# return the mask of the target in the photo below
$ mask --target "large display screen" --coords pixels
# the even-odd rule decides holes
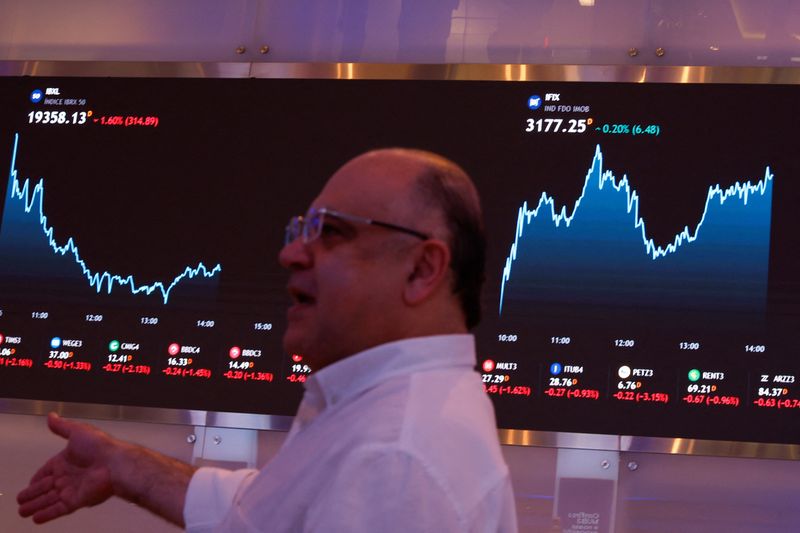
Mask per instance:
[[[484,294],[484,319],[476,331],[480,369],[501,428],[790,443],[800,443],[796,427],[800,410],[800,375],[795,336],[800,327],[798,184],[800,158],[795,139],[799,87],[772,85],[381,80],[58,78],[0,77],[0,167],[5,185],[0,226],[0,397],[286,415],[293,415],[310,369],[300,354],[283,353],[280,342],[289,300],[277,258],[288,217],[302,213],[330,174],[346,160],[373,147],[402,146],[433,150],[457,161],[474,177],[483,199],[489,243],[488,279]]]

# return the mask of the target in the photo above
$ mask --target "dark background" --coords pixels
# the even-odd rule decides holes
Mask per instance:
[[[0,295],[0,331],[26,331],[26,344],[46,344],[55,326],[95,339],[97,351],[107,336],[142,336],[157,349],[177,335],[215,346],[213,368],[225,361],[225,346],[251,334],[253,321],[273,322],[273,331],[252,341],[270,349],[263,363],[277,374],[275,383],[230,383],[216,375],[210,381],[177,381],[158,376],[68,375],[37,367],[31,370],[0,368],[0,396],[291,415],[302,389],[285,381],[289,360],[280,348],[286,280],[276,260],[288,217],[303,212],[327,177],[348,159],[368,149],[389,146],[420,147],[457,160],[473,177],[482,195],[489,238],[488,278],[484,293],[484,320],[477,330],[479,356],[520,363],[514,380],[534,387],[533,397],[495,397],[500,427],[548,430],[800,443],[793,425],[797,411],[758,411],[747,402],[752,377],[765,369],[800,375],[793,335],[798,325],[798,228],[795,218],[800,170],[796,138],[798,88],[787,86],[590,83],[425,81],[0,78],[0,168],[9,169],[14,133],[21,135],[16,164],[20,178],[45,179],[44,210],[60,244],[72,236],[91,269],[135,276],[141,281],[171,279],[187,265],[222,263],[218,288],[182,297],[178,290],[167,306],[154,297],[124,295],[124,287],[102,297],[87,289],[71,289],[54,304],[51,296],[37,289]],[[570,210],[580,193],[597,144],[603,149],[604,166],[620,178],[625,174],[640,197],[640,213],[657,244],[669,242],[686,224],[693,228],[701,216],[709,185],[762,180],[767,165],[775,176],[767,314],[682,313],[616,308],[613,302],[591,309],[531,307],[529,315],[497,317],[500,277],[522,202],[535,203],[544,191]],[[606,395],[596,402],[560,402],[541,396],[541,377],[552,357],[573,358],[585,364],[588,378],[609,385],[620,359],[659,369],[673,387],[670,406],[616,405]],[[33,110],[80,110],[30,104],[30,91],[59,86],[63,98],[87,98],[87,107],[97,115],[156,115],[158,128],[28,125],[27,114]],[[723,409],[687,406],[678,401],[687,367],[727,368],[731,386],[746,398],[742,407]],[[524,133],[526,118],[592,118],[595,123],[660,124],[659,137],[602,135],[591,130],[582,134]],[[529,112],[528,96],[561,93],[560,104],[591,106],[589,114]],[[162,318],[157,332],[138,330],[137,318],[150,313]],[[611,347],[612,338],[637,338],[636,349],[621,354]],[[106,319],[98,331],[82,321],[87,312],[102,312]],[[29,319],[31,309],[50,309],[54,316],[46,325]],[[678,341],[700,340],[703,349],[691,355],[677,350]],[[197,331],[194,322],[211,316],[218,322],[213,331]],[[767,344],[764,354],[745,354],[744,343]],[[571,336],[570,347],[553,346],[548,339],[558,335]],[[516,343],[497,343],[499,332],[519,335]]]

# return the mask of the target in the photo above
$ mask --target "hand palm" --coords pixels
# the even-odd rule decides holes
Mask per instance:
[[[104,501],[112,495],[110,478],[108,470],[103,464],[102,458],[98,458],[97,442],[80,442],[88,439],[70,439],[67,449],[56,456],[56,462],[53,466],[53,483],[62,501],[73,510],[82,506],[95,505]]]
[[[96,505],[108,499],[113,494],[108,465],[109,457],[108,451],[112,442],[108,435],[90,426],[64,420],[51,415],[48,421],[51,431],[68,439],[67,447],[49,460],[33,477],[28,487],[19,493],[20,513],[24,516],[33,515],[34,522],[42,523],[72,512],[82,507]]]

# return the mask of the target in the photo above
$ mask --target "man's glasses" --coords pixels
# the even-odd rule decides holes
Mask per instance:
[[[298,238],[302,237],[304,243],[312,242],[321,235],[325,222],[326,217],[349,222],[373,225],[409,234],[424,240],[430,239],[428,235],[409,228],[364,217],[334,211],[323,207],[318,209],[314,208],[309,209],[305,216],[293,216],[286,227],[285,238],[285,244],[289,244]]]

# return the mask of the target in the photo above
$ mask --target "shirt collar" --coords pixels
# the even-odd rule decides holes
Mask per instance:
[[[363,351],[336,362],[312,374],[305,383],[305,391],[304,403],[311,402],[321,409],[354,397],[382,382],[394,377],[437,368],[468,367],[473,368],[476,362],[474,337],[470,334],[454,334],[413,338],[390,342]]]

